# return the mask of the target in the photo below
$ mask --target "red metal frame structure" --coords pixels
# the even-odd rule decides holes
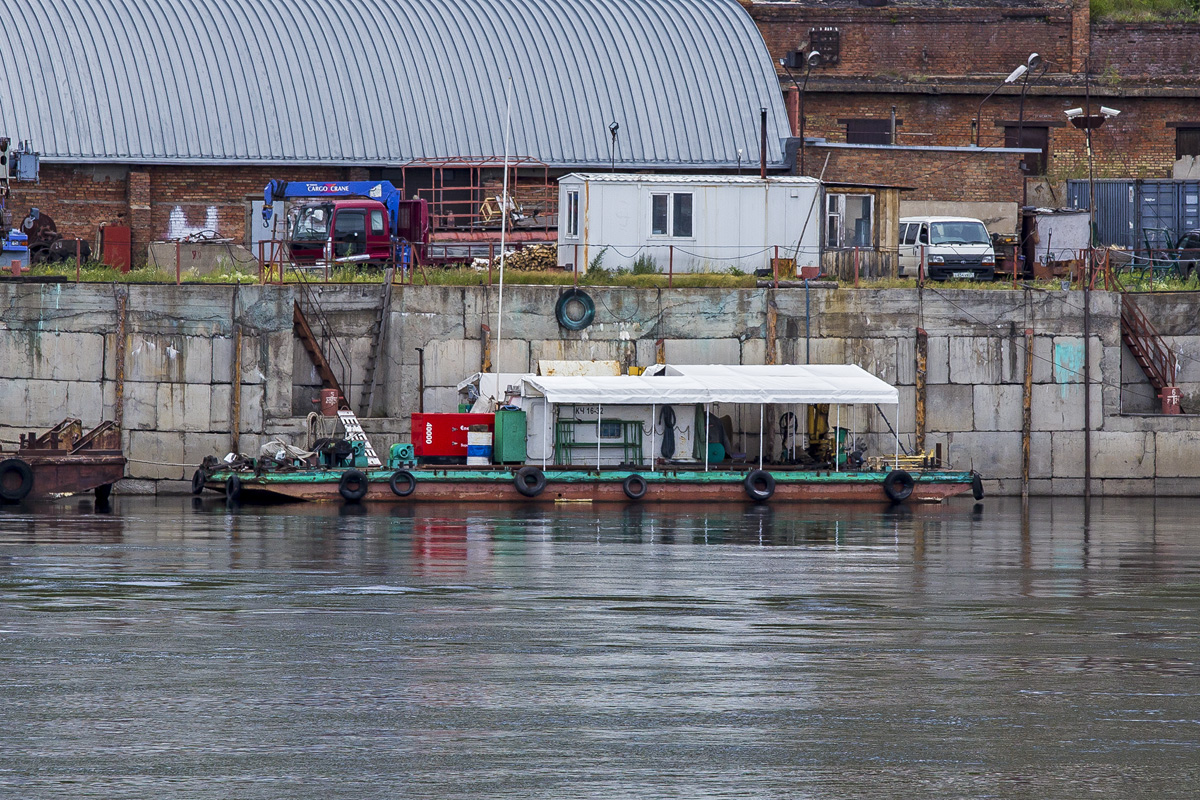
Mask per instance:
[[[492,229],[500,230],[499,208],[491,217],[484,213],[484,205],[492,199],[483,180],[483,170],[505,169],[505,160],[498,156],[484,157],[452,157],[437,159],[420,159],[409,162],[401,167],[401,182],[407,194],[409,184],[408,169],[430,169],[432,174],[432,187],[417,190],[417,196],[426,198],[429,205],[431,238],[440,231],[458,234],[473,232],[485,238]],[[549,176],[549,166],[542,161],[526,156],[515,156],[507,159],[512,198],[519,204],[522,190],[536,189],[542,194],[543,200],[536,214],[542,221],[542,225],[534,227],[547,239],[551,230],[557,228],[557,189]],[[447,169],[468,171],[469,179],[465,185],[445,185],[445,173]],[[542,181],[519,181],[519,171],[542,169]],[[465,199],[446,199],[447,192],[464,192],[470,195]],[[522,230],[531,231],[531,226],[524,226]]]

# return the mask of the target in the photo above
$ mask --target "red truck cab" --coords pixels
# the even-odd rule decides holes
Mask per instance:
[[[299,263],[313,263],[324,258],[341,259],[382,265],[391,258],[392,227],[386,207],[380,202],[363,197],[336,200],[305,202],[297,205],[291,231],[291,257]],[[428,218],[425,200],[400,201],[395,234],[398,240],[412,243],[414,260],[424,258],[424,247],[428,239]]]

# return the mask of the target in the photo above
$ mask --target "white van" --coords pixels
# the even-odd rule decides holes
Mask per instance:
[[[995,274],[995,255],[990,235],[981,220],[962,217],[930,216],[926,217],[906,217],[900,219],[899,275],[903,277],[915,277],[919,274],[923,252],[925,256],[926,270],[925,277],[934,280],[965,278],[992,281]]]

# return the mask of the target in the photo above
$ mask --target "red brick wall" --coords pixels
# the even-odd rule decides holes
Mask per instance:
[[[749,9],[775,61],[808,41],[811,27],[835,26],[840,32],[840,63],[813,69],[813,80],[823,76],[875,76],[1008,74],[1031,52],[1037,52],[1063,66],[1058,71],[1068,70],[1072,60],[1072,17],[1069,3],[1042,7],[1008,8],[995,7],[949,8],[884,6],[879,8],[823,8],[795,2],[754,3]]]
[[[817,176],[823,171],[826,181],[877,184],[899,184],[916,190],[901,195],[902,199],[948,201],[1022,202],[1021,174],[1018,168],[1020,156],[986,151],[954,151],[860,147],[830,147],[811,145],[806,148],[806,174]]]
[[[14,220],[22,219],[30,206],[38,206],[53,218],[63,236],[83,238],[96,243],[99,226],[107,224],[129,225],[132,229],[134,262],[144,261],[148,242],[168,238],[173,216],[191,228],[205,228],[214,213],[218,236],[240,242],[245,239],[248,200],[261,197],[266,183],[275,177],[287,180],[349,180],[349,167],[309,167],[288,169],[240,166],[106,166],[47,164],[42,167],[40,184],[14,184],[12,207]]]
[[[893,104],[904,123],[898,126],[897,144],[912,146],[968,146],[974,142],[971,125],[982,97],[958,94],[809,93],[806,102],[806,135],[845,143],[845,127],[837,120],[852,118],[888,119]],[[1099,85],[1091,99],[1096,110],[1101,104],[1119,109],[1122,113],[1093,133],[1094,158],[1097,177],[1170,177],[1175,158],[1175,129],[1167,124],[1173,122],[1200,121],[1200,109],[1190,98],[1114,97],[1112,90]],[[1063,110],[1084,104],[1084,97],[1076,94],[1028,95],[1023,114],[1026,125],[1049,123],[1050,175],[1059,179],[1086,176],[1086,154],[1084,133],[1068,124]],[[1003,146],[1003,123],[1014,124],[1019,116],[1019,95],[996,95],[983,106],[981,144],[984,148]],[[897,173],[885,182],[909,185],[907,171],[900,162]]]
[[[1111,79],[1118,80],[1141,77],[1157,79],[1166,78],[1179,78],[1181,83],[1191,86],[1196,86],[1196,75],[1200,70],[1200,24],[1095,23],[1091,29],[1091,51],[1094,74],[1106,75]]]

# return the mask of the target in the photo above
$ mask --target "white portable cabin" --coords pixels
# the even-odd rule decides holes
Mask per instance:
[[[628,269],[640,262],[661,272],[728,272],[733,266],[747,273],[771,267],[771,258],[795,259],[797,267],[820,265],[822,183],[815,178],[795,176],[766,177],[731,175],[646,175],[622,173],[571,173],[559,179],[558,265],[584,272],[594,263],[607,269]]]
[[[716,405],[751,407],[757,417],[756,437],[745,436],[747,461],[763,463],[766,438],[774,435],[764,423],[766,405],[800,407],[810,404],[892,406],[896,450],[899,454],[899,394],[896,388],[856,365],[782,365],[758,366],[700,365],[660,365],[639,376],[525,376],[521,383],[522,406],[527,410],[527,463],[545,467],[557,464],[608,466],[623,464],[653,464],[662,455],[663,436],[674,436],[675,463],[694,461],[707,467],[707,430],[698,430],[694,420],[698,409],[703,411],[705,420]],[[664,424],[663,408],[670,408],[675,424]],[[698,460],[691,455],[698,443],[704,456]]]

